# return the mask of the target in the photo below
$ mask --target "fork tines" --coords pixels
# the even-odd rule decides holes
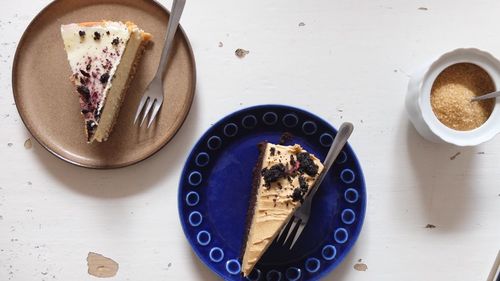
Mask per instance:
[[[142,112],[143,116],[141,122],[139,126],[142,126],[146,118],[149,114],[151,111],[151,115],[148,122],[148,128],[150,127],[159,111],[160,108],[162,104],[160,100],[158,98],[150,97],[150,96],[146,94],[148,93],[144,94],[137,109],[136,115],[134,120],[134,124],[136,124]]]
[[[286,224],[278,235],[276,239],[275,238],[276,243],[284,245],[291,241],[289,248],[291,250],[297,241],[304,229],[306,224],[306,222],[300,219],[293,216]],[[285,237],[286,238],[282,239],[281,239],[284,235]],[[290,239],[288,238],[293,238],[294,239]],[[286,233],[286,237],[284,234]]]

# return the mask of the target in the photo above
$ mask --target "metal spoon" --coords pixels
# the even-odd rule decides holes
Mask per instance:
[[[500,91],[495,91],[497,92],[494,92],[487,94],[475,97],[471,99],[471,102],[483,100],[493,98],[500,97]]]

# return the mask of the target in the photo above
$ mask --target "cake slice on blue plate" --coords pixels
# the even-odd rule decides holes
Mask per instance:
[[[254,267],[295,211],[309,194],[311,188],[324,168],[320,160],[303,149],[300,145],[286,146],[264,142],[259,145],[260,154],[254,170],[252,193],[247,220],[247,236],[243,246],[242,261],[242,272],[244,277],[249,276]]]

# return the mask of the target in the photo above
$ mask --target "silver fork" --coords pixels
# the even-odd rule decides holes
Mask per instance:
[[[163,87],[163,79],[167,66],[170,52],[178,25],[185,5],[185,0],[173,0],[172,7],[168,23],[166,38],[159,65],[155,76],[148,86],[140,102],[135,116],[134,125],[143,111],[144,112],[140,125],[141,127],[152,108],[152,112],[148,124],[148,129],[153,122],[163,103],[164,98]]]
[[[276,239],[278,242],[287,228],[288,232],[283,242],[284,246],[295,231],[295,233],[289,249],[291,250],[300,236],[308,222],[311,211],[311,203],[314,196],[329,170],[350,136],[354,128],[352,124],[348,122],[346,122],[341,125],[325,159],[324,164],[324,168],[322,172],[311,189],[310,193],[299,208],[295,212],[291,218],[283,228]]]

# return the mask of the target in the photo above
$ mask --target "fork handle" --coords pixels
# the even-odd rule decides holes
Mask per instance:
[[[172,8],[170,13],[165,41],[160,61],[157,72],[154,79],[158,79],[162,80],[162,77],[164,77],[168,62],[170,51],[172,47],[174,40],[175,34],[179,24],[180,18],[184,8],[185,4],[185,0],[173,0]]]
[[[344,146],[347,142],[348,139],[352,133],[354,128],[352,123],[344,122],[340,127],[336,135],[323,164],[324,168],[322,172],[319,176],[311,190],[309,197],[314,197],[314,196],[325,177],[328,172]]]

